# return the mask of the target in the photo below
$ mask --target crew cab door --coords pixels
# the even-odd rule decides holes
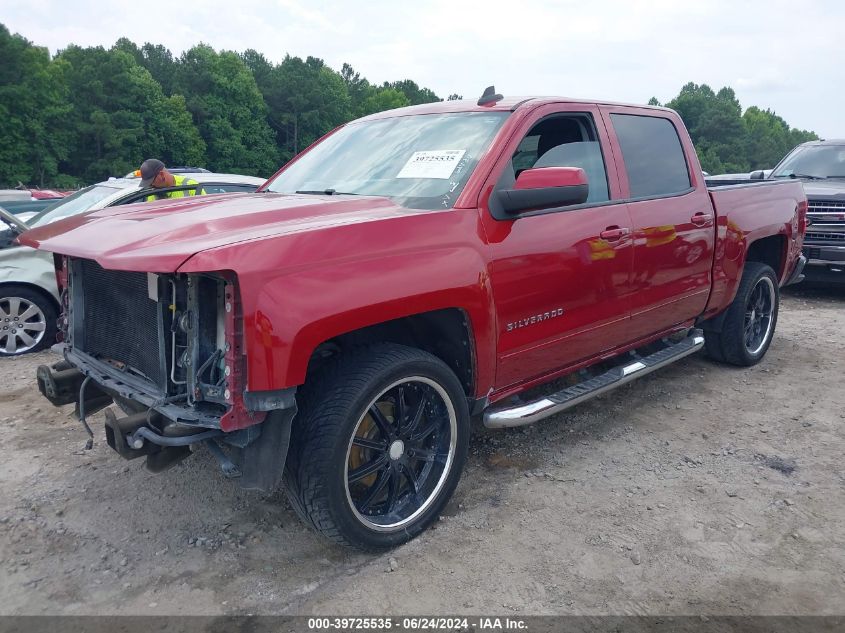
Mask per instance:
[[[608,131],[618,150],[615,155],[623,195],[629,199],[628,206],[633,225],[634,251],[629,340],[633,341],[689,321],[702,313],[706,305],[711,287],[715,234],[715,214],[706,186],[699,180],[697,164],[687,158],[696,154],[679,120],[673,113],[640,108],[602,107]]]
[[[482,191],[480,203],[482,219],[488,242],[488,270],[498,323],[496,391],[572,365],[621,344],[626,337],[633,252],[629,214],[618,187],[615,167],[598,107],[579,104],[546,105],[531,113],[511,138]],[[497,191],[512,188],[521,171],[535,167],[582,167],[590,181],[587,203],[509,214],[497,203]]]

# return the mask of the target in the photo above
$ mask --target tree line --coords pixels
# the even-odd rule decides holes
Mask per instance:
[[[697,85],[691,82],[683,87],[678,95],[664,105],[677,111],[683,120],[690,133],[703,169],[711,174],[748,172],[752,170],[773,168],[787,152],[800,143],[818,139],[814,132],[793,128],[781,117],[771,110],[752,106],[743,111],[733,89],[725,86],[716,92],[706,84]],[[649,105],[661,105],[653,96]]]
[[[220,51],[201,43],[177,57],[162,45],[146,43],[141,47],[123,37],[110,48],[69,46],[55,55],[0,26],[0,175],[0,187],[25,185],[70,188],[130,172],[148,157],[158,157],[167,164],[201,166],[214,171],[267,176],[326,132],[352,119],[382,110],[442,100],[436,93],[409,80],[373,84],[345,63],[338,73],[319,58],[286,56],[281,63],[274,64],[258,51]],[[678,110],[690,130],[704,169],[713,173],[771,167],[792,146],[816,136],[812,132],[794,130],[772,111],[751,107],[744,112],[730,87],[715,93],[708,86],[689,83],[667,106]],[[462,98],[453,93],[448,100]]]
[[[164,46],[147,43],[140,47],[123,37],[112,48],[69,46],[52,57],[47,50],[0,26],[0,187],[22,183],[38,186],[73,187],[128,173],[148,157],[156,157],[171,165],[203,166],[213,171],[268,176],[286,161],[331,129],[352,119],[386,109],[443,100],[436,93],[409,80],[373,84],[346,63],[338,73],[316,57],[287,57],[277,65],[255,50],[235,53],[200,44],[176,57]]]

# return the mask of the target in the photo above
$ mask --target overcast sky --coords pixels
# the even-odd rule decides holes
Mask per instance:
[[[474,98],[490,83],[505,95],[555,95],[643,103],[655,95],[662,103],[674,97],[685,82],[707,83],[716,90],[725,85],[733,87],[744,108],[753,105],[773,109],[792,126],[812,130],[826,139],[845,136],[845,1],[614,0],[518,0],[509,2],[465,0],[368,1],[272,0],[179,0],[175,2],[95,2],[91,0],[3,0],[0,19],[9,29],[55,52],[69,44],[110,46],[122,35],[136,42],[162,43],[177,55],[201,40],[218,49],[241,50],[253,47],[275,62],[287,55],[320,57],[338,71],[345,61],[373,83],[409,78],[444,97],[453,92]]]

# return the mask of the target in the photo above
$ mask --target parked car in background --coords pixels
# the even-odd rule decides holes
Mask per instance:
[[[40,200],[55,200],[60,199],[73,192],[47,189],[29,189],[30,193],[33,199]]]
[[[0,201],[20,201],[50,199],[59,199],[64,197],[70,192],[65,192],[61,191],[44,189],[29,189],[22,187],[14,189],[6,189],[0,190]]]
[[[87,412],[117,401],[127,416],[106,409],[107,443],[126,459],[143,458],[155,473],[192,454],[189,445],[204,441],[225,473],[246,488],[274,491],[284,477],[292,505],[305,521],[333,541],[367,550],[407,542],[435,520],[457,485],[468,451],[471,414],[481,415],[490,429],[534,423],[705,348],[718,361],[747,367],[763,359],[776,327],[780,287],[800,277],[806,201],[800,182],[765,182],[707,188],[693,146],[678,114],[667,109],[555,98],[501,98],[491,87],[479,101],[448,101],[378,113],[341,127],[291,161],[258,192],[104,211],[26,232],[21,241],[54,254],[65,305],[60,364],[38,368],[39,389],[56,406],[80,401]]]
[[[12,189],[0,189],[0,203],[10,201],[28,201],[33,199],[31,194],[28,190]]]
[[[0,201],[0,205],[7,211],[25,222],[59,201],[56,199],[34,199],[32,200],[18,200]]]
[[[33,189],[0,190],[0,205],[7,211],[25,222],[35,215],[63,198],[70,193],[53,190]]]
[[[776,179],[796,179],[802,181],[808,200],[808,216],[811,223],[806,233],[803,251],[808,261],[805,271],[807,280],[841,284],[845,284],[845,139],[812,141],[796,146],[775,168],[769,178]]]
[[[768,169],[766,170],[758,170],[745,173],[729,173],[713,175],[708,175],[705,171],[705,177],[707,181],[743,181],[751,179],[763,179],[768,177],[772,170]]]
[[[8,230],[0,233],[0,356],[13,356],[41,349],[55,342],[56,320],[59,309],[59,298],[52,257],[42,252],[14,243],[14,238],[26,228],[44,226],[58,220],[98,209],[142,201],[151,193],[150,189],[140,189],[138,179],[112,178],[106,181],[82,189],[56,202],[24,223],[7,220]],[[185,174],[199,183],[207,194],[254,191],[266,180],[256,177],[228,174],[218,174],[205,172]]]

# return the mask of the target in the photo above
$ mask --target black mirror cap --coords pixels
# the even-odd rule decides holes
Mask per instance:
[[[551,187],[528,189],[505,189],[497,191],[497,198],[504,211],[511,215],[526,211],[546,209],[556,207],[584,204],[587,200],[589,193],[589,184],[584,184],[555,187]]]

